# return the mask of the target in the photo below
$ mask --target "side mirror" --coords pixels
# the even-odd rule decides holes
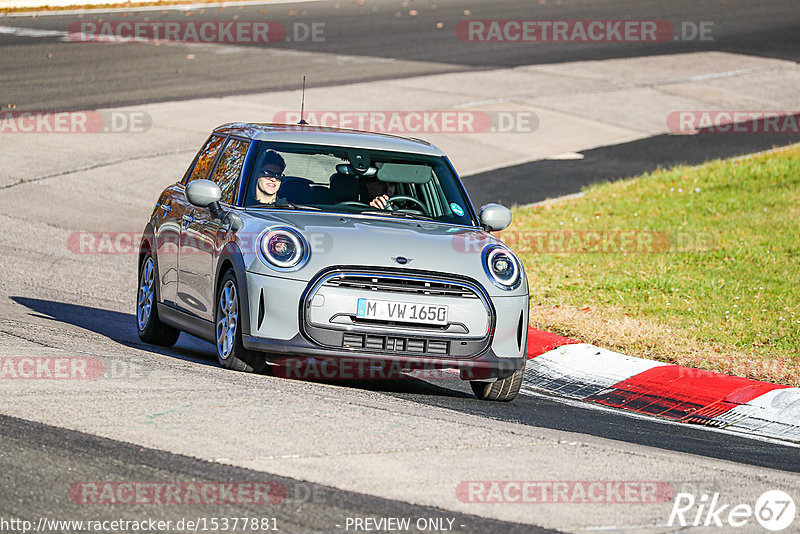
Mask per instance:
[[[187,186],[185,194],[190,203],[198,207],[204,208],[208,208],[214,218],[222,219],[225,214],[219,204],[222,195],[220,187],[215,183],[209,180],[202,179],[193,181]]]
[[[492,203],[482,206],[479,212],[479,218],[482,226],[489,231],[499,231],[508,227],[512,220],[512,214],[510,210],[504,206],[497,204]]]
[[[185,194],[188,200],[193,205],[204,209],[221,200],[222,193],[220,187],[215,183],[209,180],[201,179],[190,182],[186,189]]]

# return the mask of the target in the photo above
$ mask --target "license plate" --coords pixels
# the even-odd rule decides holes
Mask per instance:
[[[413,323],[436,324],[447,324],[448,306],[444,305],[432,305],[413,303],[360,298],[357,304],[357,317],[361,318]]]

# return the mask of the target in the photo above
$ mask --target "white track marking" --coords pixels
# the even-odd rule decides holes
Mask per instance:
[[[745,432],[751,432],[783,439],[800,440],[800,388],[785,388],[770,391],[713,419],[728,424],[725,428]]]
[[[532,359],[527,362],[521,394],[540,395],[545,392],[562,397],[564,403],[595,409],[603,409],[653,421],[685,425],[689,424],[662,419],[649,415],[582,401],[614,385],[655,367],[673,365],[629,356],[587,344],[570,344],[559,347]],[[712,419],[721,424],[722,428],[692,424],[691,426],[738,435],[745,434],[752,438],[800,447],[800,390],[800,388],[785,388],[770,391],[746,403],[736,407]]]
[[[635,412],[562,396],[545,391],[533,389],[524,382],[519,394],[548,400],[573,407],[612,413],[622,416],[648,421],[653,423],[683,427],[741,437],[758,441],[800,449],[800,443],[783,440],[740,431],[733,431],[727,429],[679,422]]]
[[[5,35],[12,35],[20,37],[29,37],[40,38],[59,37],[61,41],[69,41],[68,32],[56,30],[45,30],[39,29],[4,26],[0,26],[0,34]]]

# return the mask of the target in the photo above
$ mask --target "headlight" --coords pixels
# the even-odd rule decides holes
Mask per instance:
[[[513,254],[507,249],[499,245],[489,245],[484,249],[483,254],[484,269],[489,277],[495,284],[504,289],[513,289],[517,287],[521,280],[521,270],[519,262]]]
[[[301,235],[295,231],[289,228],[273,228],[263,233],[260,239],[260,246],[261,256],[270,266],[279,270],[292,270],[301,267],[307,259],[308,255],[308,248],[305,241]]]

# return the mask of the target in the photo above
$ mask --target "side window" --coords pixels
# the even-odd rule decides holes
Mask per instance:
[[[192,171],[191,175],[185,183],[187,184],[192,181],[198,179],[207,179],[209,176],[217,155],[225,138],[215,135],[213,135],[197,155],[196,162]]]
[[[236,196],[239,189],[239,180],[247,151],[249,146],[249,142],[236,139],[230,139],[226,145],[219,162],[214,172],[212,180],[219,185],[222,191],[222,196],[221,201],[228,204],[235,204],[236,200]]]

